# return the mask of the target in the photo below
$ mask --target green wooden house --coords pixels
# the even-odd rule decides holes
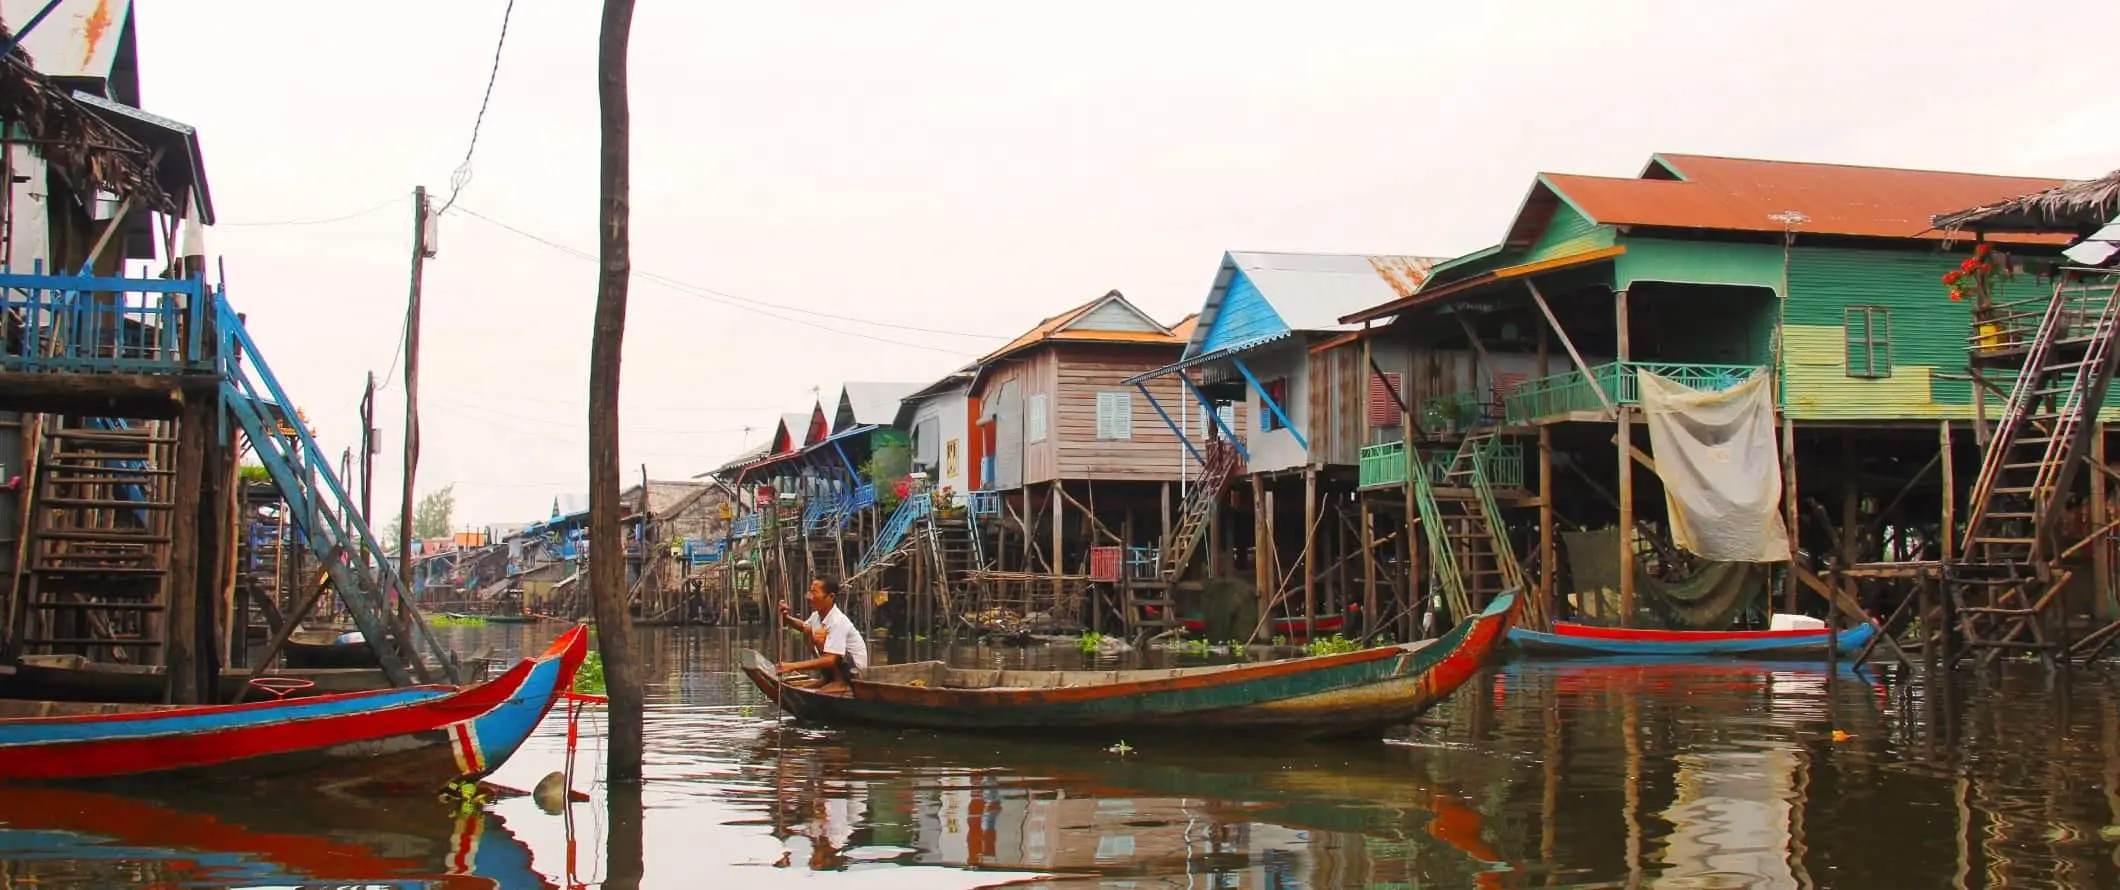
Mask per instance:
[[[1541,591],[1555,590],[1557,525],[1635,529],[1615,537],[1625,556],[1645,555],[1652,571],[1662,571],[1653,534],[1664,509],[1646,443],[1637,412],[1637,371],[1648,370],[1699,389],[1726,389],[1762,369],[1773,372],[1787,436],[1784,452],[1803,497],[1833,505],[1838,525],[1872,520],[1898,486],[1867,477],[1906,475],[1894,465],[1935,455],[1943,421],[1971,421],[2000,407],[1966,372],[1976,306],[1952,299],[1943,280],[1974,248],[1930,226],[1933,215],[2053,187],[2059,180],[1659,153],[1634,178],[1549,174],[1537,175],[1497,245],[1440,263],[1417,293],[1343,317],[1367,326],[1366,337],[1406,344],[1414,355],[1408,392],[1437,392],[1471,409],[1451,412],[1466,423],[1417,425],[1415,446],[1450,451],[1459,435],[1476,434],[1525,448],[1521,505],[1539,518],[1514,525],[1515,551],[1537,565]],[[1989,238],[2016,271],[1996,300],[2044,299],[2043,270],[2066,240],[2041,234]],[[1388,495],[1406,486],[1405,442],[1364,449],[1364,488]],[[1475,366],[1447,380],[1425,379],[1420,354],[1469,349]],[[1635,573],[1612,569],[1624,613],[1631,616]],[[1809,553],[1831,552],[1831,534],[1812,527],[1798,536]],[[1873,541],[1871,551],[1908,545]]]

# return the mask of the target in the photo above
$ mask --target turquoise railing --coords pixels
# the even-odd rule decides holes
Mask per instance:
[[[731,521],[730,533],[731,539],[740,539],[757,536],[761,532],[763,514],[756,512],[742,514]]]
[[[1001,511],[1001,493],[996,491],[972,491],[967,496],[967,501],[970,512],[975,516],[998,516]]]
[[[851,574],[858,575],[878,559],[896,550],[903,541],[914,522],[928,514],[932,508],[932,498],[915,491],[904,498],[879,532],[873,544],[857,563]]]
[[[813,534],[825,532],[837,526],[841,515],[841,506],[846,500],[839,492],[822,492],[812,496],[805,506],[803,518],[804,533]]]
[[[1638,379],[1634,371],[1646,370],[1699,390],[1720,391],[1732,388],[1760,369],[1761,365],[1685,364],[1649,362],[1611,362],[1590,367],[1588,374],[1575,370],[1528,380],[1518,385],[1506,401],[1507,421],[1513,425],[1527,424],[1572,413],[1603,411],[1606,398],[1615,406],[1639,405]]]
[[[19,326],[15,334],[0,339],[0,369],[15,371],[91,373],[155,373],[212,372],[215,361],[202,339],[219,301],[202,279],[139,279],[33,273],[33,274],[0,273],[0,316]]]
[[[1363,488],[1400,486],[1406,482],[1405,442],[1401,441],[1363,447],[1359,452],[1358,483]],[[1524,488],[1526,481],[1526,460],[1523,446],[1515,443],[1501,443],[1484,458],[1488,480],[1497,488]],[[1418,458],[1431,485],[1442,485],[1456,454],[1456,449],[1447,447],[1418,449]]]
[[[409,634],[407,649],[417,658],[423,652],[453,684],[464,681],[453,652],[439,642],[413,604],[409,585],[366,523],[332,469],[336,461],[317,444],[237,315],[219,294],[214,295],[221,398],[226,412],[242,428],[257,457],[275,483],[295,523],[300,526],[311,553],[323,563],[357,627],[370,642],[402,639]],[[406,669],[388,643],[372,646],[391,681],[401,686],[409,682]],[[392,604],[401,606],[402,624],[391,616]]]

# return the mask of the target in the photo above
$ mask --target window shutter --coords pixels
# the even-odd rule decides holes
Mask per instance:
[[[1395,372],[1386,372],[1382,374],[1371,373],[1368,400],[1368,414],[1370,427],[1396,427],[1400,425],[1402,415],[1392,396],[1395,391],[1403,399],[1404,393],[1400,385],[1401,375]]]
[[[1027,401],[1026,438],[1028,442],[1041,442],[1045,440],[1047,423],[1046,412],[1046,395],[1041,393],[1030,396]]]
[[[1263,382],[1261,388],[1263,397],[1260,406],[1260,430],[1269,431],[1286,428],[1276,413],[1276,409],[1285,414],[1289,409],[1286,399],[1287,378],[1283,377]]]
[[[1131,438],[1131,394],[1123,391],[1098,392],[1097,401],[1097,434],[1100,439],[1124,440]]]

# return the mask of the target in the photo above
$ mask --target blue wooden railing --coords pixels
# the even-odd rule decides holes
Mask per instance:
[[[905,539],[914,522],[927,515],[931,511],[932,499],[923,493],[914,492],[905,497],[893,512],[869,549],[854,567],[853,573],[858,574],[877,560],[894,551]]]
[[[274,482],[314,555],[327,567],[337,593],[368,641],[397,639],[391,607],[401,603],[412,654],[429,656],[451,683],[464,682],[453,652],[439,642],[412,603],[409,587],[333,472],[334,459],[316,443],[294,406],[233,309],[217,292],[211,302],[217,307],[215,356],[221,379],[221,397],[226,413],[238,423]],[[393,683],[409,683],[405,668],[387,644],[374,647]]]
[[[200,279],[138,279],[42,274],[41,263],[34,273],[0,272],[0,316],[18,322],[20,335],[0,339],[0,369],[13,371],[91,373],[160,373],[211,372],[215,362],[202,340],[219,303],[213,291]]]

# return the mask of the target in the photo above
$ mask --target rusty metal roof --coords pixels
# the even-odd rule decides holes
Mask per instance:
[[[1864,237],[1942,240],[1948,235],[1931,229],[1934,215],[2056,187],[2062,180],[1828,164],[1659,153],[1655,159],[1685,179],[1638,179],[1543,173],[1539,181],[1598,224],[1763,232],[1783,231],[1784,224],[1771,217],[1793,210],[1807,218],[1795,228],[1804,233]],[[2011,240],[2045,242],[2052,237],[2030,237]]]
[[[1136,307],[1118,291],[1113,291],[1044,320],[1029,331],[978,360],[977,365],[983,366],[1039,343],[1057,341],[1155,344],[1178,344],[1184,342],[1181,338]],[[1078,328],[1075,324],[1100,308],[1115,303],[1120,305],[1156,329],[1152,331],[1127,331]]]

